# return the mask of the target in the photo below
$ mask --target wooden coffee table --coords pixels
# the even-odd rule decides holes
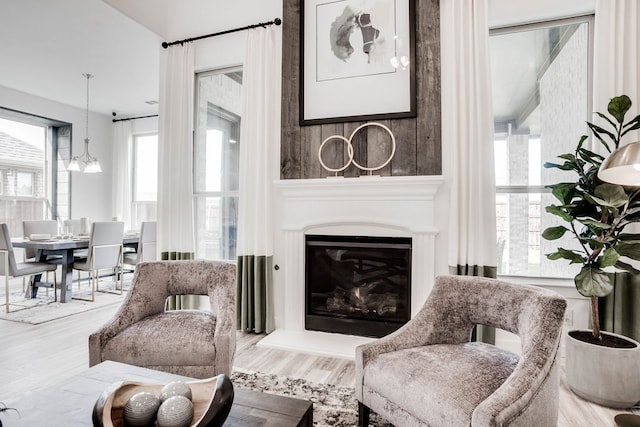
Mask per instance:
[[[58,384],[34,391],[28,396],[16,401],[7,401],[7,406],[18,409],[20,416],[11,411],[3,416],[4,425],[13,427],[26,426],[45,426],[86,427],[92,425],[92,412],[95,402],[106,387],[115,382],[126,380],[145,382],[164,383],[177,380],[193,380],[186,377],[110,361],[105,361]],[[235,387],[234,404],[223,426],[259,426],[263,427],[312,426],[313,412],[313,405],[310,401],[264,393]]]

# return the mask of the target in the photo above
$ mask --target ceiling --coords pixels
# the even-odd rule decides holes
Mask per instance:
[[[94,74],[94,78],[90,80],[90,110],[109,115],[115,111],[119,117],[157,113],[157,105],[148,105],[146,101],[157,101],[159,89],[159,61],[162,38],[100,0],[0,0],[0,74],[0,85],[51,100],[84,109],[86,105],[86,80],[82,73]]]

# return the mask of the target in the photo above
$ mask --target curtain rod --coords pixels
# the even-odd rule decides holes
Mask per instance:
[[[172,46],[178,44],[182,45],[186,43],[206,38],[222,35],[245,30],[260,27],[266,28],[266,27],[274,24],[278,26],[281,25],[282,21],[280,18],[276,18],[272,21],[264,22],[243,27],[233,29],[196,37],[179,40],[171,42],[163,42],[162,47],[166,49],[167,47]]]
[[[121,121],[125,121],[139,119],[145,118],[158,117],[158,114],[154,114],[156,115],[150,115],[133,117],[116,119],[112,119],[112,121],[113,123]]]

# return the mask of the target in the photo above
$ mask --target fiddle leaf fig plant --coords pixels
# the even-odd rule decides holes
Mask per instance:
[[[630,223],[640,222],[640,187],[627,187],[603,182],[596,176],[605,157],[584,147],[589,136],[583,135],[579,140],[574,152],[560,155],[563,163],[545,163],[543,167],[560,169],[574,174],[574,180],[548,186],[559,203],[546,206],[546,212],[560,217],[566,224],[545,229],[541,235],[548,240],[557,240],[570,232],[579,244],[580,250],[561,248],[546,255],[548,259],[555,260],[563,259],[572,264],[583,264],[581,269],[574,279],[576,288],[580,294],[591,299],[592,329],[595,338],[601,339],[598,309],[598,298],[606,296],[614,289],[608,271],[623,271],[640,274],[627,260],[640,260],[640,234],[624,232]],[[633,130],[640,129],[640,115],[625,123],[625,116],[633,104],[627,95],[621,95],[610,100],[608,107],[609,116],[596,112],[612,129],[606,129],[590,122],[586,122],[596,140],[610,153],[619,148],[622,137]]]

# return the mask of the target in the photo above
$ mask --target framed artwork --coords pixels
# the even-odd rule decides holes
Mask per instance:
[[[301,0],[300,105],[300,126],[328,123],[416,117],[415,80],[415,0]]]

